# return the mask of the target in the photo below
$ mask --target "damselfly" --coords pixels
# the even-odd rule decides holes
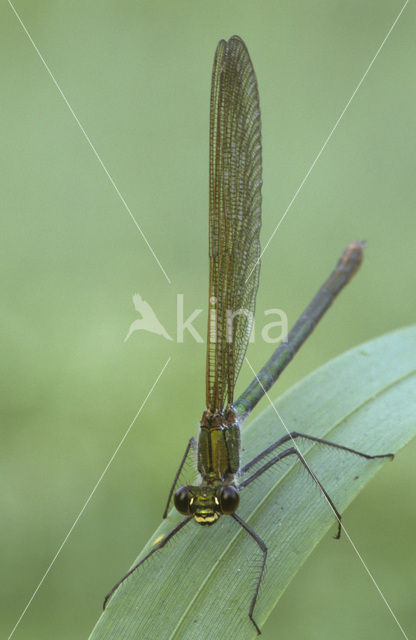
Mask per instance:
[[[234,402],[234,389],[245,355],[252,327],[259,278],[260,260],[261,192],[262,178],[260,109],[256,76],[245,44],[239,37],[234,36],[227,41],[221,40],[218,44],[213,65],[210,110],[209,207],[209,310],[206,367],[206,407],[201,418],[198,443],[194,438],[190,439],[170,490],[163,517],[167,516],[172,500],[177,510],[185,517],[153,547],[150,552],[116,583],[105,599],[104,606],[122,582],[192,520],[201,525],[212,525],[223,515],[231,516],[252,538],[261,550],[262,560],[248,614],[259,634],[260,630],[254,618],[254,611],[266,563],[267,545],[259,536],[237,513],[241,491],[274,465],[291,455],[298,458],[329,503],[338,521],[337,539],[341,532],[341,516],[331,498],[307,464],[296,445],[296,439],[301,438],[368,458],[392,458],[393,454],[371,455],[309,435],[296,432],[288,433],[272,444],[244,466],[240,465],[241,446],[240,424],[283,371],[340,291],[349,281],[361,264],[364,244],[357,241],[347,247],[334,270],[289,333],[244,393]],[[199,484],[178,486],[180,476],[188,456],[196,453]]]

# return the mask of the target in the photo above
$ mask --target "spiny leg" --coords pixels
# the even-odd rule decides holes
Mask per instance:
[[[195,437],[191,437],[189,441],[185,450],[185,452],[181,461],[173,482],[170,489],[167,502],[165,509],[163,513],[164,520],[167,516],[167,515],[172,497],[174,491],[179,477],[181,473],[186,460],[189,454],[191,447],[195,450],[196,444]]]
[[[118,588],[131,574],[157,551],[164,547],[169,540],[177,533],[191,520],[192,520],[192,516],[188,516],[167,533],[157,545],[143,558],[130,569],[112,588],[105,597],[103,605],[103,610],[105,609],[108,601],[113,594]]]
[[[370,455],[352,448],[310,435],[294,431],[287,434],[272,444],[251,460],[241,469],[241,473],[245,473],[257,463],[269,454],[274,450],[287,442],[297,438],[302,438],[325,445],[352,453],[367,459],[388,458],[393,459],[395,455],[391,453],[385,454]]]
[[[265,567],[267,558],[267,547],[263,540],[259,537],[249,525],[245,522],[235,513],[230,515],[240,524],[241,527],[245,529],[258,545],[263,553],[263,558],[257,581],[255,592],[250,605],[249,613],[249,617],[256,629],[258,634],[260,635],[261,631],[253,617],[253,613],[254,609],[258,596],[260,586],[264,572]]]
[[[275,464],[290,455],[296,455],[322,492],[332,508],[338,521],[338,529],[336,539],[340,539],[341,529],[341,515],[335,506],[332,500],[320,482],[310,468],[301,454],[293,447],[289,448],[280,453],[265,464],[248,478],[239,484],[239,488],[243,489],[256,479]]]

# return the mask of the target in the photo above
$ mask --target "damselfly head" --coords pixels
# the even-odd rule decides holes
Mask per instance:
[[[210,525],[216,522],[221,515],[230,515],[238,508],[239,502],[239,493],[234,485],[203,486],[182,486],[175,492],[174,503],[177,510],[184,515],[192,515],[195,521],[202,525]]]

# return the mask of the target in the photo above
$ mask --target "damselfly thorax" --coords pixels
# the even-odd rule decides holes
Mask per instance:
[[[220,516],[224,514],[229,515],[235,512],[239,504],[239,493],[237,487],[236,476],[240,467],[240,450],[241,446],[240,429],[233,407],[229,406],[223,411],[213,412],[209,410],[204,411],[201,421],[197,450],[197,465],[201,480],[200,485],[188,485],[180,487],[175,493],[174,500],[175,506],[179,512],[185,515],[192,515],[197,524],[210,525],[216,522]]]

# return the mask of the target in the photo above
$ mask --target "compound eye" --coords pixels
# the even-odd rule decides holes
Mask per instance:
[[[230,485],[222,488],[220,494],[220,505],[222,513],[227,515],[234,513],[238,507],[239,503],[239,494],[236,488]]]
[[[175,492],[174,499],[174,504],[176,508],[181,514],[186,515],[190,515],[190,492],[188,486],[182,486]]]

